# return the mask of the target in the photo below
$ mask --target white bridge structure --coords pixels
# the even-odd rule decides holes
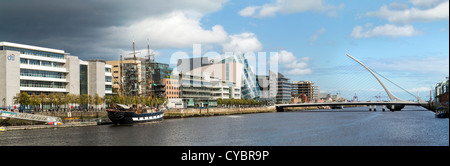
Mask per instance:
[[[390,101],[386,102],[334,102],[314,103],[310,103],[288,104],[279,104],[275,105],[277,112],[282,112],[285,110],[282,108],[291,107],[296,107],[319,106],[325,106],[340,107],[346,105],[367,105],[369,106],[369,110],[371,110],[373,105],[374,111],[376,111],[376,105],[381,105],[384,112],[384,107],[386,107],[391,111],[399,111],[404,108],[405,105],[421,106],[427,108],[428,104],[428,102],[424,101],[418,96],[417,97],[417,102],[407,101],[400,99],[394,95],[389,91],[385,85],[377,76],[374,71],[355,58],[351,56],[348,54],[346,54],[347,56],[355,61],[361,65],[371,73],[377,80],[381,85],[389,97]]]
[[[55,117],[51,116],[40,115],[25,113],[12,112],[8,111],[0,110],[0,117],[11,118],[19,119],[36,121],[45,122],[60,122],[63,120],[59,117]]]

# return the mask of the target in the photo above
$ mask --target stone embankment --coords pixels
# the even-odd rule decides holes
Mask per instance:
[[[275,107],[273,106],[271,107],[260,107],[238,108],[219,108],[197,109],[170,109],[166,111],[165,112],[164,118],[181,118],[191,117],[212,116],[226,115],[239,114],[244,114],[259,113],[276,112]]]

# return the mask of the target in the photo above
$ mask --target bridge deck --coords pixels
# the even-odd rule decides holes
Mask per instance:
[[[331,106],[350,105],[409,105],[424,106],[428,104],[426,103],[420,102],[422,103],[416,102],[324,102],[322,103],[308,103],[290,104],[278,104],[274,106],[279,107],[294,107],[313,106]]]

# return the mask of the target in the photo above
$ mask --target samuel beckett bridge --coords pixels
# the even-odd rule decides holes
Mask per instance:
[[[284,108],[293,107],[298,107],[319,106],[342,107],[346,105],[358,106],[369,106],[369,110],[373,110],[376,111],[376,106],[382,106],[383,112],[385,109],[385,107],[391,111],[401,111],[406,105],[417,106],[421,106],[427,108],[429,103],[423,100],[417,95],[417,102],[403,100],[397,97],[393,94],[391,92],[379,78],[377,77],[376,72],[371,69],[355,58],[346,53],[347,56],[361,65],[368,71],[370,72],[372,76],[376,78],[378,82],[382,86],[384,90],[387,94],[390,100],[391,101],[367,101],[361,102],[357,101],[347,102],[332,102],[314,103],[310,103],[288,104],[279,104],[275,105],[277,112],[283,112]],[[412,95],[411,93],[400,87],[402,89]],[[388,79],[386,78],[382,76],[383,78]]]

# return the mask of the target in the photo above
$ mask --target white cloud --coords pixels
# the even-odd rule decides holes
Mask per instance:
[[[449,1],[441,3],[434,7],[425,9],[421,9],[413,7],[409,9],[399,10],[392,9],[384,5],[377,11],[371,12],[367,12],[366,15],[372,17],[377,17],[381,18],[386,19],[390,22],[395,23],[400,23],[405,24],[413,22],[425,22],[441,20],[449,20]],[[423,0],[418,0],[413,2],[412,0],[413,4],[423,6],[426,4],[434,4],[441,1],[437,1],[434,3],[427,3]]]
[[[254,14],[256,12],[254,11],[258,9],[261,7],[255,6],[251,6],[247,7],[239,11],[239,13],[240,15],[245,17],[246,16],[250,16]]]
[[[241,16],[250,17],[255,17],[260,18],[273,16],[278,13],[287,14],[300,12],[313,11],[318,11],[323,12],[335,9],[343,8],[343,5],[340,5],[337,7],[329,5],[324,5],[323,0],[304,0],[300,1],[296,0],[277,0],[276,2],[265,4],[261,6],[253,6],[247,7],[238,12]],[[337,13],[332,10],[330,15],[334,15]]]
[[[146,18],[146,19],[133,23],[128,26],[116,26],[103,29],[102,33],[106,36],[99,45],[106,47],[131,48],[130,42],[134,40],[138,50],[145,46],[148,38],[152,49],[169,48],[189,48],[193,47],[193,44],[202,44],[202,49],[203,49],[210,50],[216,46],[220,46],[223,52],[257,52],[263,49],[262,43],[258,39],[255,33],[228,34],[224,28],[220,25],[215,25],[210,28],[203,28],[200,21],[203,16],[201,13],[190,11],[175,11],[170,13]],[[128,49],[118,49],[116,52],[128,55]],[[147,53],[145,50],[145,56]],[[205,50],[201,52],[206,52]]]
[[[326,28],[322,28],[316,32],[315,33],[313,36],[312,35],[309,41],[309,44],[312,45],[313,45],[315,41],[319,38],[319,36],[326,32]]]
[[[312,72],[312,70],[308,68],[309,69],[300,69],[296,68],[285,72],[286,75],[302,75],[311,74]]]
[[[388,24],[384,25],[375,27],[372,29],[368,29],[364,31],[363,32],[364,28],[361,26],[356,26],[353,30],[351,34],[351,37],[356,38],[369,38],[379,36],[401,37],[405,37],[418,35],[422,33],[420,32],[415,30],[413,26],[409,25],[399,26]],[[365,28],[370,28],[371,25],[366,24]]]
[[[445,0],[409,0],[413,5],[418,7],[425,8],[431,7],[440,3],[444,1]]]
[[[272,55],[271,60],[278,60],[278,64],[280,73],[288,75],[300,75],[311,74],[312,70],[308,67],[307,61],[309,61],[312,59],[309,57],[303,57],[299,59],[298,57],[294,56],[295,55],[291,52],[285,50],[281,50],[278,54],[274,55]]]
[[[255,34],[253,33],[240,33],[242,34],[230,35],[228,41],[223,43],[222,46],[224,52],[244,52],[242,53],[249,52],[254,52],[261,51],[263,47],[262,46],[262,45]]]
[[[147,43],[148,38],[153,48],[183,48],[192,47],[193,44],[212,44],[222,43],[228,40],[228,34],[221,25],[215,25],[209,29],[203,29],[200,25],[201,14],[196,12],[185,12],[177,11],[171,13],[153,17],[150,17],[141,21],[134,23],[128,26],[116,27],[110,27],[105,30],[106,40],[113,43],[119,41],[132,41],[133,39],[138,43]]]

